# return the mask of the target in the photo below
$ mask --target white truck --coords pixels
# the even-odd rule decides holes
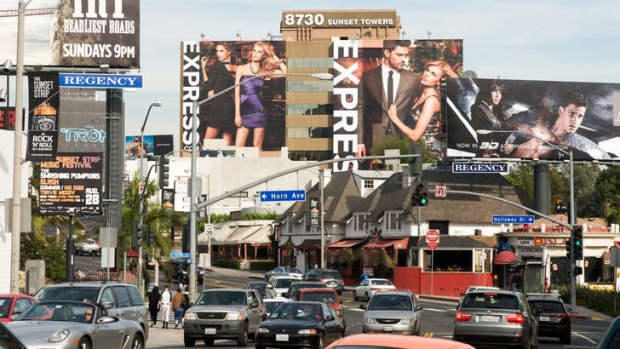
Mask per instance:
[[[84,254],[95,255],[99,255],[100,253],[100,247],[96,240],[92,239],[86,239],[86,240],[78,242],[75,245],[75,251],[76,255]]]

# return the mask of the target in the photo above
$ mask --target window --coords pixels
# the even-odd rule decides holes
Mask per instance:
[[[374,189],[374,180],[370,180],[366,179],[364,181],[364,189]]]
[[[368,225],[367,220],[368,214],[364,213],[355,213],[354,216],[354,230],[357,231],[364,231],[368,230]]]
[[[439,230],[441,235],[445,235],[449,234],[449,221],[435,221],[431,220],[430,222],[429,220],[429,229]]]
[[[129,296],[125,287],[123,286],[115,286],[114,288],[113,286],[114,292],[114,293],[118,302],[118,307],[127,307],[131,306],[131,304]]]
[[[127,287],[132,304],[132,305],[136,306],[140,305],[144,305],[144,300],[142,296],[140,295],[140,291],[135,287]]]
[[[396,212],[388,212],[385,214],[386,220],[386,230],[400,230],[401,228],[400,213]]]
[[[310,232],[311,230],[311,213],[309,212],[305,212],[305,219],[304,217],[305,225],[305,230],[306,232]]]
[[[115,300],[114,296],[112,292],[112,289],[108,287],[109,288],[104,289],[104,290],[101,296],[101,303],[104,304],[108,303],[112,305],[113,309],[115,306]]]

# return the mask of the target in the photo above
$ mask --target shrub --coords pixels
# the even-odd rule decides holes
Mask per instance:
[[[215,263],[216,266],[224,268],[236,269],[240,269],[240,265],[241,261],[237,260],[217,260]]]
[[[273,261],[252,261],[250,265],[250,270],[256,270],[263,271],[270,270],[274,268],[275,268],[275,262]]]

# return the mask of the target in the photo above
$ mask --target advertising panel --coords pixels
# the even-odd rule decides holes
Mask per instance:
[[[620,158],[620,123],[616,121],[620,112],[620,84],[487,79],[449,79],[447,86],[447,133],[448,143],[447,155],[451,157],[481,157],[562,160],[567,159],[569,152],[573,152],[574,160],[607,160]]]
[[[335,77],[333,81],[333,100],[334,108],[333,131],[333,153],[335,158],[351,157],[357,155],[382,155],[385,149],[398,148],[405,153],[410,142],[422,142],[437,160],[443,158],[444,132],[441,111],[441,83],[443,79],[460,75],[463,68],[463,40],[334,40],[333,51]],[[371,164],[351,162],[334,163],[334,171],[340,171],[367,167]]]
[[[67,89],[61,88],[60,97],[60,127],[58,147],[58,152],[64,153],[105,152],[106,136],[106,103],[104,98],[97,98],[97,93],[104,93],[88,89]]]
[[[58,74],[54,73],[41,72],[28,74],[29,90],[29,107],[30,111],[28,115],[29,119],[28,145],[26,159],[32,161],[49,160],[53,160],[56,154],[58,143],[58,128],[59,122],[58,118],[59,102],[59,97]]]
[[[284,41],[222,41],[182,42],[182,106],[180,148],[190,152],[192,148],[192,125],[193,101],[201,101],[237,84],[241,86],[200,106],[198,112],[198,140],[209,139],[224,139],[227,145],[235,145],[241,147],[255,147],[259,150],[280,150],[284,143],[285,109],[286,79],[282,74],[286,72],[286,47]]]
[[[103,154],[60,153],[54,161],[42,161],[40,179],[40,214],[45,215],[101,215],[102,176],[103,166]]]
[[[140,136],[126,136],[125,141],[126,155],[129,156],[139,157],[141,151],[143,155],[166,155],[173,152],[173,135],[143,135],[144,145],[141,144]]]

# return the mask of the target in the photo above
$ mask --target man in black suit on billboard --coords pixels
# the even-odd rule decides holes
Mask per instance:
[[[379,66],[364,73],[361,78],[359,96],[358,109],[359,113],[358,136],[359,149],[356,155],[361,156],[366,155],[366,151],[370,149],[375,145],[382,143],[386,135],[402,136],[401,131],[390,122],[388,115],[388,108],[395,103],[399,119],[404,120],[411,110],[414,100],[418,93],[418,80],[411,71],[403,69],[408,60],[411,41],[407,40],[384,40],[383,45],[383,62]]]

